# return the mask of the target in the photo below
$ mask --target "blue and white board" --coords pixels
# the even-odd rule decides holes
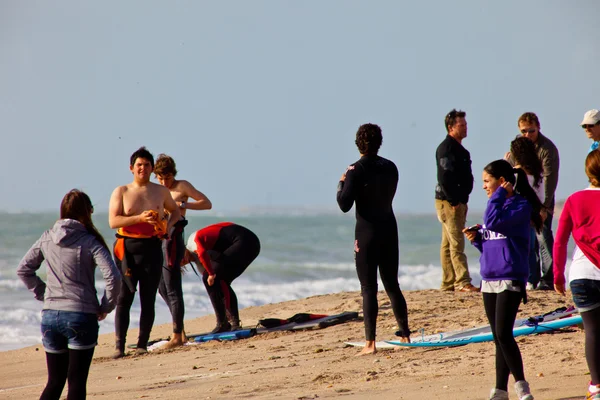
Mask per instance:
[[[194,337],[194,342],[205,342],[213,340],[219,340],[223,341],[234,340],[251,337],[256,333],[256,329],[245,329],[241,330],[211,334],[198,335]]]
[[[455,336],[427,341],[405,343],[398,341],[385,341],[389,344],[405,347],[446,347],[459,346],[471,343],[479,343],[493,340],[493,334],[489,332],[475,334]],[[520,326],[513,329],[513,334],[515,337],[537,333],[544,333],[554,331],[565,327],[574,326],[582,323],[582,319],[580,315],[568,317],[540,323]]]
[[[411,337],[411,343],[438,342],[446,339],[471,337],[487,333],[491,334],[491,329],[490,325],[481,326],[462,330],[444,332],[431,335],[423,335]],[[532,326],[541,322],[547,322],[573,315],[576,311],[574,307],[563,307],[545,314],[523,319],[517,319],[514,324],[514,329],[525,326]],[[397,347],[396,341],[381,341],[376,343],[376,347],[381,349]],[[345,342],[346,345],[357,347],[365,347],[365,342]]]

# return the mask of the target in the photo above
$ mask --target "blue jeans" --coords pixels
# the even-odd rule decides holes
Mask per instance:
[[[93,348],[97,345],[99,326],[96,314],[78,312],[53,310],[45,309],[42,313],[41,332],[43,336],[42,341],[44,348],[46,352],[59,354],[68,352],[68,349],[79,350],[85,350]]]
[[[572,293],[573,300],[579,312],[584,312],[593,310],[600,307],[600,281],[588,279],[577,279],[572,281],[569,285]]]
[[[548,214],[547,218],[544,222],[541,233],[536,234],[539,247],[539,260],[541,264],[541,276],[540,283],[544,284],[552,288],[554,287],[553,282],[553,261],[552,256],[554,240],[552,230],[552,215]]]

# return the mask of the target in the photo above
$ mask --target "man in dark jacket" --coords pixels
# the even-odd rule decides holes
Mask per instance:
[[[467,137],[467,131],[466,112],[453,110],[446,115],[445,124],[448,134],[436,150],[437,180],[435,199],[437,215],[442,225],[442,236],[440,256],[442,268],[442,279],[441,290],[452,291],[475,292],[479,290],[471,284],[471,279],[468,269],[467,258],[464,251],[465,241],[462,231],[465,226],[468,207],[467,206],[469,196],[473,188],[474,179],[472,175],[470,153],[461,144],[462,140]]]
[[[519,117],[518,122],[519,132],[534,143],[537,154],[542,163],[543,168],[544,188],[544,196],[542,214],[544,220],[544,224],[541,233],[537,234],[537,239],[539,246],[539,253],[536,257],[540,259],[541,267],[541,280],[537,287],[540,290],[553,290],[553,265],[552,252],[554,240],[552,230],[552,221],[554,212],[555,200],[555,193],[558,184],[559,170],[559,154],[558,150],[552,141],[542,134],[540,130],[541,126],[538,118],[536,114],[532,112],[526,112]],[[515,163],[510,153],[507,153],[507,159],[513,166]]]

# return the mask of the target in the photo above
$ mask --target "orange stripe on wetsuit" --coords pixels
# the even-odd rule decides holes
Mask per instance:
[[[167,220],[159,220],[156,224],[152,224],[145,222],[132,225],[126,227],[122,227],[117,230],[117,241],[114,248],[114,253],[117,258],[122,261],[124,259],[125,249],[124,239],[127,238],[154,238],[152,237],[163,238],[167,233]],[[158,220],[158,214],[155,210],[150,210],[150,214]]]

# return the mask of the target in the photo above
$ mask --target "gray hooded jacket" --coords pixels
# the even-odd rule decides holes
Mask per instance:
[[[56,222],[52,229],[45,232],[29,250],[19,264],[17,274],[30,291],[34,293],[37,300],[44,301],[44,309],[81,312],[88,313],[109,313],[115,308],[120,288],[121,275],[114,262],[108,250],[102,246],[94,236],[88,232],[84,225],[78,221],[70,219],[61,219]],[[97,296],[94,273],[96,265],[100,268],[106,284],[104,294],[100,304]],[[47,268],[47,283],[45,283],[35,274],[45,259]]]

